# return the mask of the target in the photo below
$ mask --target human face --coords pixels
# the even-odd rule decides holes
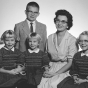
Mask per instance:
[[[34,38],[31,38],[29,41],[29,45],[32,50],[34,50],[38,48],[39,44],[38,39]]]
[[[39,14],[39,9],[36,7],[32,6],[28,6],[28,10],[26,12],[27,19],[30,21],[35,21]]]
[[[15,38],[13,37],[7,37],[6,39],[5,37],[4,44],[5,42],[5,47],[9,49],[12,49],[14,47],[15,43]]]
[[[88,36],[86,35],[81,35],[79,39],[79,44],[82,50],[87,51],[88,51]]]
[[[67,30],[68,24],[67,26],[67,21],[68,21],[66,16],[64,15],[58,15],[58,17],[56,19],[56,24],[55,22],[57,30],[58,31],[63,31]]]

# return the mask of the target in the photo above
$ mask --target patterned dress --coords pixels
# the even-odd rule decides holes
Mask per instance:
[[[23,58],[24,54],[23,56],[22,54],[18,49],[14,49],[14,51],[8,50],[4,49],[6,48],[1,48],[0,51],[0,68],[3,68],[7,70],[11,70],[17,67],[17,64],[22,64],[23,62]],[[7,73],[0,72],[0,87],[8,87],[13,86],[16,82],[22,78],[22,76],[20,74],[14,75]]]
[[[44,71],[43,67],[47,65],[48,67],[49,63],[49,59],[48,54],[43,52],[44,51],[39,50],[39,52],[37,53],[33,52],[33,53],[28,52],[30,51],[26,51],[24,52],[25,56],[25,63],[27,76],[29,84],[38,85],[40,82]]]
[[[50,67],[51,65],[49,72],[54,73],[58,71],[60,69],[65,65],[67,64],[67,59],[73,58],[74,55],[77,51],[76,42],[76,38],[71,35],[70,33],[66,32],[60,44],[59,45],[58,47],[57,42],[57,34],[56,33],[52,34],[48,37],[48,51],[50,54],[52,59],[56,59],[58,61],[56,62],[51,61],[53,62],[50,62]],[[56,75],[50,78],[45,78],[43,76],[41,82],[38,86],[38,88],[57,88],[57,84],[59,84],[65,77],[69,76],[69,72],[68,71],[61,74],[57,75]]]
[[[73,60],[72,67],[70,71],[70,74],[73,75],[77,75],[79,79],[80,78],[83,79],[87,79],[88,75],[88,56],[84,55],[82,57],[82,51],[81,51],[76,54],[75,55]],[[65,78],[60,84],[59,83],[57,88],[88,88],[88,82],[86,82],[79,84],[75,84],[73,79],[72,76],[68,76],[70,77]]]

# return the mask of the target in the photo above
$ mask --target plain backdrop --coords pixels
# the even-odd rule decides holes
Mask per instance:
[[[40,14],[37,19],[38,21],[43,23],[47,25],[47,33],[48,35],[55,32],[56,30],[53,20],[55,16],[55,12],[60,9],[65,9],[67,10],[72,14],[73,18],[73,26],[69,31],[70,33],[76,37],[78,37],[78,36],[82,31],[87,30],[88,30],[88,0],[33,0],[36,2],[40,5]],[[31,1],[32,0],[0,0],[0,37],[4,31],[10,29],[12,29],[13,30],[16,23],[18,23],[26,19],[25,11],[27,3]]]

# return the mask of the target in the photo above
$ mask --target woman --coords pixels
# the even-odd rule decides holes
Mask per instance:
[[[61,82],[65,77],[69,76],[68,70],[70,67],[72,63],[72,59],[74,55],[77,51],[76,42],[76,38],[67,31],[68,29],[69,31],[73,24],[72,16],[68,11],[64,10],[59,10],[55,13],[56,17],[55,16],[54,21],[57,31],[54,33],[48,36],[48,53],[49,53],[51,57],[50,68],[49,70],[44,72],[44,76],[41,81],[40,86],[39,84],[38,88],[57,88],[57,84]]]
[[[82,50],[83,51],[80,51],[74,55],[74,58],[72,63],[72,67],[70,71],[70,75],[72,76],[67,77],[59,84],[57,88],[88,88],[88,31],[85,31],[83,32],[79,35],[78,42]]]

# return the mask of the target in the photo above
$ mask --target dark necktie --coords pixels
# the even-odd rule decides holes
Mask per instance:
[[[33,23],[30,23],[30,31],[32,34],[33,30]]]

